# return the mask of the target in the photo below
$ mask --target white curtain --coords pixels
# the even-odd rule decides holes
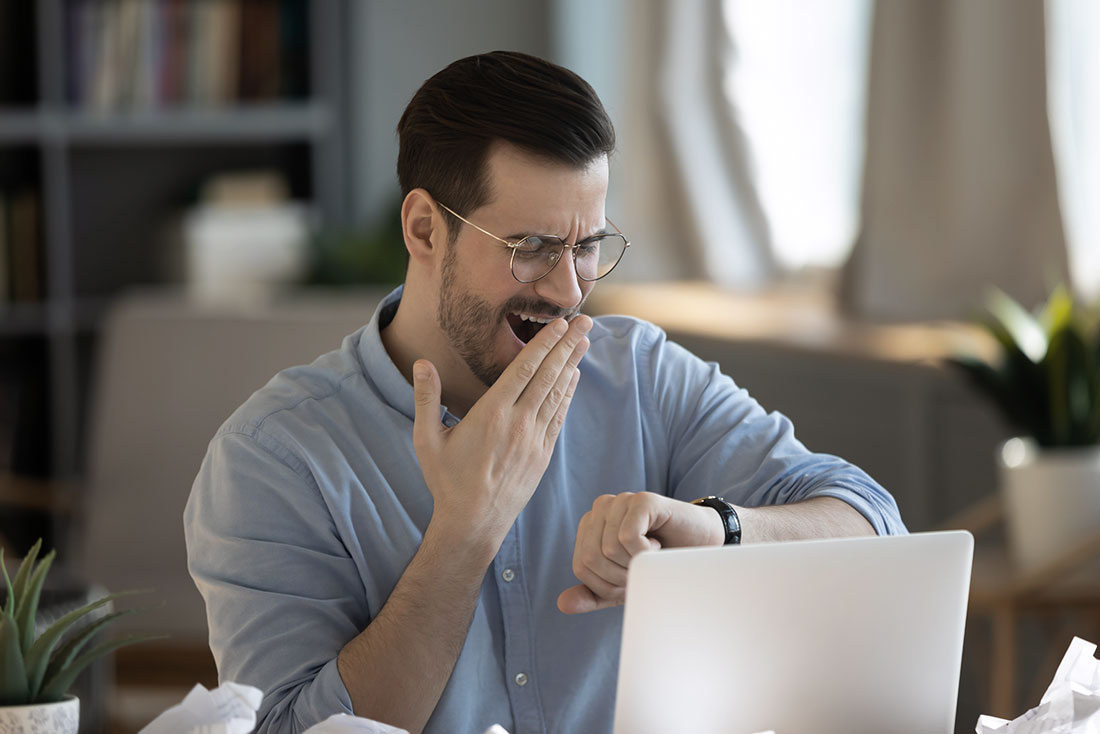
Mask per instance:
[[[924,0],[918,2],[878,1],[874,16],[861,236],[846,269],[845,303],[858,315],[879,319],[904,320],[971,317],[982,305],[987,287],[996,285],[1029,305],[1043,299],[1052,281],[1067,277],[1067,265],[1046,111],[1043,6],[1030,0]]]
[[[727,68],[725,90],[753,152],[752,174],[770,228],[775,255],[784,271],[790,272],[809,267],[837,267],[848,256],[859,228],[870,24],[873,0],[724,0],[725,20],[736,50]]]
[[[1054,146],[1060,202],[1065,224],[1071,274],[1076,290],[1090,301],[1100,299],[1100,4],[1092,0],[1048,0],[1046,7],[1049,76],[1048,105]]]

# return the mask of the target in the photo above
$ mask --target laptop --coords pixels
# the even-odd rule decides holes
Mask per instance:
[[[973,536],[961,530],[900,536],[837,539],[695,549],[674,549],[640,554],[632,560],[628,579],[614,727],[615,734],[748,734],[773,730],[777,734],[948,734],[953,732],[973,549]]]

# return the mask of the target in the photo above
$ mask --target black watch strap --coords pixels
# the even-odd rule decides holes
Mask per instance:
[[[722,519],[725,529],[725,536],[724,545],[733,545],[741,543],[741,527],[738,514],[733,506],[722,498],[715,496],[707,496],[692,501],[691,504],[709,507],[717,511]]]

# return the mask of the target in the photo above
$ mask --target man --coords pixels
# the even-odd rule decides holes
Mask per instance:
[[[588,293],[623,257],[628,243],[603,212],[614,129],[590,85],[565,69],[526,55],[499,52],[457,61],[424,83],[399,122],[403,233],[410,260],[405,285],[386,298],[368,325],[311,365],[283,371],[232,415],[210,444],[186,512],[189,567],[207,602],[212,647],[222,678],[258,685],[266,692],[258,732],[292,732],[342,710],[421,732],[479,732],[496,722],[513,732],[608,732],[611,724],[621,619],[621,605],[630,557],[649,548],[727,543],[741,542],[905,531],[892,498],[862,472],[835,457],[812,454],[797,442],[785,417],[766,413],[728,378],[671,342],[653,325],[620,316],[593,320],[579,312]],[[704,494],[725,498],[691,505]]]

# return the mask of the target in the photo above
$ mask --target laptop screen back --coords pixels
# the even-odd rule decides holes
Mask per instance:
[[[615,719],[615,734],[690,732],[697,734],[746,734],[773,729],[777,734],[953,732],[973,546],[970,533],[955,531],[904,536],[821,540],[717,548],[669,550],[639,555],[632,561],[627,589]]]

